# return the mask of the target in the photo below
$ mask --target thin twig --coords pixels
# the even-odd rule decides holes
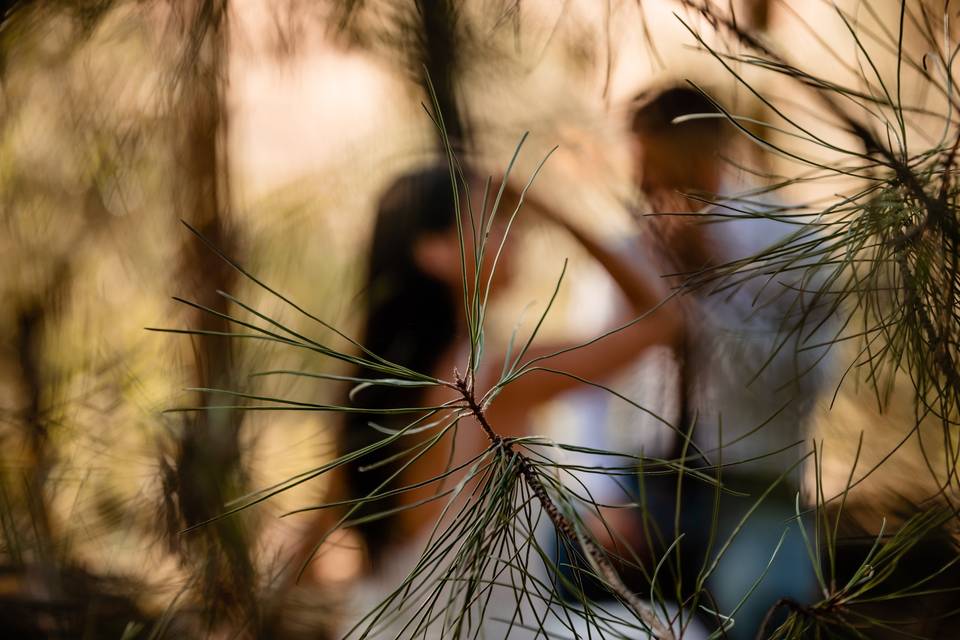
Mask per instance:
[[[587,554],[602,578],[614,593],[636,613],[658,640],[674,640],[675,636],[672,631],[661,623],[650,606],[630,590],[623,582],[615,568],[597,544],[587,536],[578,536],[573,525],[550,497],[528,457],[513,448],[511,441],[505,439],[494,430],[489,423],[482,407],[477,403],[471,386],[457,374],[456,387],[493,445],[516,458],[519,472],[532,490],[556,529],[572,542],[576,544]]]

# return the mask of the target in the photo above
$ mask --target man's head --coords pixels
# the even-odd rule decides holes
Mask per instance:
[[[635,179],[655,209],[662,209],[666,202],[678,200],[673,196],[678,192],[700,192],[717,193],[720,185],[720,153],[724,145],[729,126],[713,103],[697,90],[685,87],[674,87],[659,91],[654,95],[640,94],[631,122],[631,130],[634,135]],[[699,209],[695,202],[686,202],[686,206],[691,210]],[[708,113],[710,117],[684,118]]]

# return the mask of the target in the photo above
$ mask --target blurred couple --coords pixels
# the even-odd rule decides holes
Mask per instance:
[[[504,438],[534,435],[529,413],[537,406],[564,396],[580,422],[578,445],[598,453],[562,453],[557,459],[576,468],[623,467],[630,458],[607,456],[598,451],[675,460],[720,481],[727,490],[718,493],[709,482],[679,476],[572,471],[560,479],[591,498],[576,518],[616,555],[634,559],[619,566],[633,589],[649,597],[649,577],[665,553],[671,557],[655,588],[676,603],[670,624],[687,638],[702,637],[732,616],[727,638],[754,638],[773,604],[784,597],[804,604],[815,596],[816,583],[794,511],[810,413],[823,377],[823,353],[799,347],[810,336],[799,329],[810,312],[797,276],[753,277],[747,265],[715,287],[705,275],[795,237],[796,228],[772,200],[758,194],[725,159],[733,155],[735,129],[711,100],[692,88],[673,86],[641,94],[631,110],[630,130],[635,182],[641,197],[637,236],[611,247],[560,211],[531,196],[524,206],[564,229],[593,257],[616,287],[618,302],[606,323],[610,330],[637,321],[583,348],[567,350],[575,344],[533,344],[524,359],[542,358],[542,370],[524,375],[502,389],[486,410],[489,422]],[[509,186],[480,257],[472,255],[475,229],[468,221],[457,229],[456,202],[481,214],[484,182],[467,171],[465,185],[453,186],[446,166],[430,166],[399,177],[380,197],[367,266],[361,344],[378,356],[445,381],[464,369],[471,349],[463,302],[464,282],[492,282],[492,296],[510,281],[512,264],[509,241],[494,270],[494,258],[520,191]],[[370,504],[355,528],[366,559],[366,577],[357,584],[344,630],[393,590],[411,568],[444,507],[435,478],[480,456],[491,444],[483,429],[469,418],[407,466],[402,458],[383,464],[390,456],[437,434],[429,429],[357,461],[339,481],[346,500],[367,497],[394,473],[393,487],[409,487]],[[350,398],[358,408],[438,407],[457,398],[449,387],[372,386]],[[340,435],[342,454],[384,439],[384,430],[403,428],[410,418],[358,411],[348,415]],[[507,342],[489,336],[473,382],[481,395],[500,379]],[[583,558],[568,558],[559,548],[540,574],[545,584],[564,582],[550,572],[576,577]],[[560,633],[592,633],[541,611],[536,618]],[[314,527],[290,564],[307,561],[325,527]],[[580,380],[610,385],[648,410],[644,413]],[[762,493],[774,486],[730,544],[724,544]],[[360,367],[354,377],[373,380],[381,375]],[[712,597],[692,600],[702,583]],[[704,572],[720,549],[724,552],[712,571]],[[457,482],[456,473],[441,484],[448,489]],[[468,255],[461,266],[461,232]],[[506,605],[519,606],[515,597],[502,595]],[[777,557],[766,567],[786,529]],[[708,284],[685,291],[694,280]]]

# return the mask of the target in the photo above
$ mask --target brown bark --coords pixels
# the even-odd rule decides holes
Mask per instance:
[[[178,6],[184,14],[179,36],[185,47],[176,87],[179,135],[175,142],[178,173],[174,196],[178,214],[216,247],[231,255],[237,248],[237,233],[230,219],[226,140],[227,0],[196,0]],[[168,487],[175,492],[178,527],[194,526],[222,512],[224,504],[239,493],[243,483],[239,435],[243,413],[230,409],[208,409],[192,413],[185,419],[173,467],[167,474]],[[256,619],[254,566],[249,554],[250,540],[241,517],[219,520],[177,540],[187,562],[200,573],[202,596],[213,624],[229,618],[233,623],[248,626]],[[178,281],[182,296],[219,313],[228,313],[227,301],[216,292],[236,288],[236,272],[191,235],[183,245]],[[192,384],[198,388],[236,389],[236,346],[229,338],[200,334],[193,339]],[[226,332],[230,323],[211,314],[192,309],[188,325],[203,332]],[[235,403],[214,392],[200,392],[197,402],[204,407]]]

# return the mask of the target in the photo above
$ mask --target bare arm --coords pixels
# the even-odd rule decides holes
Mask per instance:
[[[659,345],[675,346],[679,341],[682,333],[683,321],[678,302],[673,300],[664,301],[668,295],[667,290],[647,274],[637,269],[629,259],[605,246],[592,235],[535,201],[533,208],[565,228],[607,271],[621,289],[630,305],[630,311],[611,326],[610,330],[633,321],[627,326],[582,347],[575,343],[549,345],[531,348],[524,358],[524,362],[537,361],[533,366],[541,370],[533,370],[514,380],[502,390],[490,407],[492,419],[520,429],[525,420],[520,416],[534,406],[583,384],[578,379],[597,381],[607,378],[635,360],[646,349]],[[486,370],[478,381],[482,390],[497,383],[499,371]]]

